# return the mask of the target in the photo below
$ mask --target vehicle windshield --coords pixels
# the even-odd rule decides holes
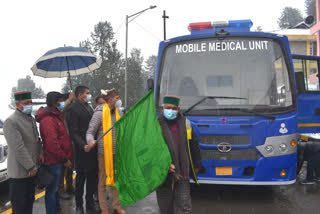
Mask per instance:
[[[273,113],[288,111],[294,107],[291,81],[290,80],[285,56],[282,51],[280,44],[272,39],[260,38],[238,38],[231,37],[220,41],[216,38],[182,41],[172,44],[165,49],[159,71],[158,84],[160,84],[160,91],[158,91],[158,109],[162,104],[162,98],[166,95],[175,95],[181,98],[180,107],[182,110],[186,110],[203,98],[210,96],[217,98],[213,99],[207,99],[193,107],[190,113],[213,113],[225,109],[229,110],[243,108],[257,111]]]

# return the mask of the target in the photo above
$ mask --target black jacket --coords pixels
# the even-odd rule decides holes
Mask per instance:
[[[201,161],[200,148],[197,135],[196,134],[194,130],[194,128],[192,128],[192,140],[189,141],[190,151],[193,165],[192,167],[191,165],[190,157],[189,154],[188,154],[190,166],[190,171],[189,169],[190,175],[193,179],[193,180],[197,180],[196,179],[193,173],[192,168],[201,168]],[[163,135],[164,135],[164,139],[167,139],[164,127],[163,128],[164,124],[168,122],[163,116],[162,114],[158,117],[160,125],[161,126]],[[186,124],[185,123],[185,117],[181,114],[179,114],[177,120],[181,120],[183,121],[182,124]],[[187,138],[185,139],[180,139],[181,141],[181,143],[183,143],[187,144]],[[179,129],[182,128],[186,133],[186,127],[187,126],[183,125],[183,127],[179,127]],[[186,152],[187,153],[189,153],[188,149]],[[171,183],[171,179],[170,182],[168,183]]]
[[[88,128],[91,118],[93,114],[93,110],[88,104],[84,104],[79,100],[75,98],[75,101],[68,109],[66,113],[66,118],[71,139],[74,145],[75,161],[75,166],[77,171],[82,171],[87,172],[99,169],[98,168],[97,157],[97,151],[96,147],[89,152],[84,152],[84,146],[87,145],[86,140],[86,132]]]
[[[298,142],[297,155],[297,173],[298,175],[300,171],[304,162],[304,161],[308,161],[316,155],[318,155],[320,152],[320,144],[319,140],[310,138],[308,142],[300,141]]]

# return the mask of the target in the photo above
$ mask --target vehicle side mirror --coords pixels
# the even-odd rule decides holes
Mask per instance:
[[[295,75],[297,89],[299,94],[305,93],[305,87],[304,76],[303,72],[296,72]]]
[[[147,87],[148,91],[155,89],[154,88],[154,79],[148,79],[147,82]]]

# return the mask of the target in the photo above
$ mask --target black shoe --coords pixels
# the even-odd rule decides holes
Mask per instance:
[[[68,200],[72,198],[72,196],[66,192],[59,194],[59,197],[63,200]]]
[[[87,211],[89,211],[99,213],[101,212],[101,210],[98,204],[94,203],[88,203],[86,206]]]
[[[99,201],[98,198],[98,194],[96,192],[94,195],[93,193],[93,198],[94,202],[98,202]]]
[[[76,214],[85,214],[84,211],[83,207],[76,207]]]

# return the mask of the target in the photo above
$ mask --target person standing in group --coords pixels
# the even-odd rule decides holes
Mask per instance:
[[[96,97],[95,102],[94,108],[95,108],[100,105],[103,104],[107,103],[106,102],[104,98],[103,99],[103,95],[100,95]]]
[[[158,119],[162,130],[163,136],[170,152],[172,160],[172,164],[170,166],[167,179],[162,186],[156,190],[158,204],[160,209],[161,214],[191,214],[192,212],[190,189],[189,179],[190,175],[197,182],[196,172],[198,172],[201,166],[200,149],[197,136],[192,127],[191,122],[184,117],[180,112],[179,104],[180,100],[177,96],[164,96],[163,103],[162,112]]]
[[[37,167],[39,164],[39,160],[43,162],[42,146],[36,124],[35,119],[31,116],[32,110],[32,102],[30,90],[25,92],[19,92],[14,94],[16,109],[14,113],[4,122],[4,128],[3,126],[4,135],[8,145],[8,166],[7,166],[9,181],[9,195],[12,207],[13,214],[32,214],[35,192],[35,187],[34,180],[37,173]]]
[[[116,153],[116,131],[114,127],[112,130],[96,143],[98,143],[98,153],[99,173],[98,194],[100,207],[102,211],[101,214],[109,214],[107,196],[106,185],[112,186],[113,196],[113,200],[112,205],[115,213],[120,214],[125,214],[126,212],[121,208],[119,198],[119,193],[114,186],[114,165],[114,157]],[[102,95],[106,102],[106,104],[102,104],[96,107],[95,111],[89,125],[89,129],[87,131],[86,139],[89,145],[96,145],[95,139],[101,137],[105,131],[112,127],[113,124],[118,120],[119,120],[122,113],[118,110],[122,104],[120,98],[116,93],[115,88],[110,90],[102,90]]]
[[[64,179],[61,179],[61,183],[59,189],[59,194],[60,198],[66,200],[71,198],[74,193],[73,180],[73,169],[74,161],[72,161],[72,166],[70,167],[65,167],[64,178],[65,176],[65,185],[64,183]],[[65,105],[59,108],[63,108],[61,112],[62,112],[64,124],[68,132],[69,133],[66,120],[66,112],[72,103],[74,99],[74,95],[73,92],[69,92],[71,93],[67,93],[63,94],[63,105]]]
[[[66,113],[68,126],[71,139],[74,145],[75,159],[75,166],[77,175],[76,178],[76,214],[84,214],[83,206],[83,202],[84,184],[86,183],[86,209],[96,212],[100,212],[99,206],[94,202],[93,197],[94,192],[97,190],[98,165],[97,158],[97,152],[96,148],[88,149],[92,147],[86,143],[86,132],[93,114],[93,110],[91,106],[87,103],[91,101],[91,96],[89,88],[84,86],[78,86],[75,90],[75,100]]]
[[[44,162],[46,166],[51,173],[54,177],[52,184],[46,188],[45,199],[46,210],[47,214],[53,214],[62,213],[60,206],[58,190],[64,175],[64,169],[72,167],[73,154],[71,141],[63,120],[63,116],[61,111],[65,108],[63,96],[60,92],[48,92],[46,99],[47,107],[41,107],[37,112],[35,117],[37,122],[39,122],[40,126],[40,132],[43,144],[44,154]]]

